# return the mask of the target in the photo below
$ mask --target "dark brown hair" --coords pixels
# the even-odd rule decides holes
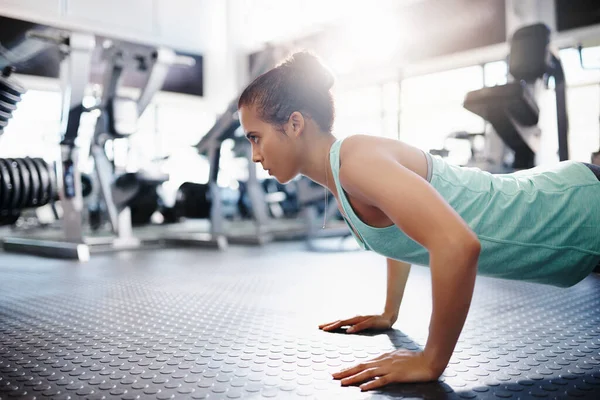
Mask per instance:
[[[302,51],[293,54],[282,63],[258,77],[246,87],[238,101],[238,109],[244,106],[255,106],[260,118],[266,122],[280,126],[287,122],[291,114],[296,111],[314,120],[322,131],[331,133],[334,117],[334,101],[330,90],[334,82],[334,77],[315,55],[306,51]]]

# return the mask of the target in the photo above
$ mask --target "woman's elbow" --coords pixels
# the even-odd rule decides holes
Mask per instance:
[[[474,238],[470,238],[466,240],[464,246],[466,250],[466,253],[470,255],[475,258],[476,261],[478,259],[481,252],[481,243],[477,236],[475,234]]]
[[[480,256],[482,245],[476,233],[467,226],[458,226],[450,224],[434,232],[426,237],[427,241],[423,244],[429,251],[429,253],[437,259],[442,258],[453,263],[468,265],[476,264]]]
[[[477,235],[473,230],[469,229],[465,229],[459,233],[454,235],[454,248],[459,250],[459,252],[463,254],[468,258],[477,260],[481,252],[481,243]]]
[[[447,239],[443,245],[438,245],[436,253],[449,259],[453,259],[457,263],[472,266],[476,266],[481,252],[481,244],[477,236],[473,233],[470,232],[464,235],[454,235],[451,239]]]

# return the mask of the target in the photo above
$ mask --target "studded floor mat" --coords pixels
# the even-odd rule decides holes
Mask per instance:
[[[393,385],[379,391],[363,392],[357,387],[342,387],[330,373],[399,348],[421,349],[426,340],[431,305],[429,269],[417,266],[412,269],[399,319],[391,331],[360,334],[328,333],[318,330],[318,324],[363,313],[380,313],[385,300],[385,260],[377,255],[360,252],[326,254],[305,252],[301,243],[272,244],[263,248],[233,247],[224,252],[204,250],[160,250],[96,256],[87,264],[14,255],[0,254],[0,399],[215,399],[262,398],[357,399],[416,398],[431,399],[505,399],[572,398],[600,399],[600,277],[593,275],[568,290],[532,284],[478,278],[471,311],[450,365],[436,383]]]

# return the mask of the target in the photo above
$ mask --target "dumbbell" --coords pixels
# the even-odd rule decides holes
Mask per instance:
[[[209,217],[212,204],[212,200],[210,196],[210,192],[209,185],[189,182],[185,182],[178,189],[176,200],[175,207],[180,209],[183,216],[187,218],[202,219]]]
[[[209,218],[212,205],[209,186],[206,184],[201,184],[190,182],[184,182],[177,190],[175,203],[173,207],[158,207],[165,220],[164,223],[174,223],[179,222],[181,218],[200,219],[204,219]]]

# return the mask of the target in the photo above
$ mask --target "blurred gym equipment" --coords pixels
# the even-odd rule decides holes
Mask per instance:
[[[8,66],[4,68],[0,77],[0,135],[2,135],[4,129],[8,124],[9,121],[12,117],[12,113],[17,109],[17,103],[21,102],[21,97],[25,92],[24,87],[14,80],[10,78],[11,74],[15,71],[14,67]]]
[[[579,58],[581,67],[587,70],[596,69],[600,69],[600,58],[593,59],[592,57],[588,56],[584,46],[581,43],[578,47]],[[599,150],[590,154],[590,162],[596,165],[600,165],[600,147]],[[586,47],[599,46],[600,42],[596,40],[591,42],[585,43]],[[599,122],[600,124],[600,117]]]
[[[46,179],[53,180],[62,212],[60,220],[62,235],[58,238],[47,235],[37,238],[30,234],[26,237],[8,237],[4,239],[4,250],[87,261],[91,252],[113,251],[139,248],[144,245],[152,246],[172,243],[159,235],[141,240],[133,236],[130,202],[139,197],[143,190],[154,189],[168,178],[164,176],[150,176],[142,172],[133,173],[117,170],[105,152],[105,145],[108,140],[127,137],[137,131],[137,121],[157,91],[161,89],[170,65],[177,63],[189,64],[190,60],[186,57],[176,56],[172,50],[162,48],[150,50],[149,54],[128,53],[118,46],[111,43],[104,48],[104,58],[107,62],[105,73],[102,97],[98,105],[87,109],[83,105],[84,92],[88,84],[93,51],[96,46],[95,36],[83,33],[48,30],[28,32],[28,37],[35,40],[41,40],[59,48],[62,60],[60,66],[61,86],[63,99],[62,105],[60,153],[55,164],[55,173],[48,173]],[[83,197],[83,183],[97,187],[109,218],[112,234],[105,236],[84,234],[83,218],[84,208]],[[82,113],[98,110],[99,114],[90,150],[96,173],[96,181],[83,180],[78,165],[79,148],[76,144]],[[140,95],[137,99],[121,97],[116,94],[122,72],[126,65],[135,65],[146,73],[146,80]],[[209,247],[222,247],[218,240],[207,240]],[[20,196],[11,198],[13,203],[21,202]]]
[[[98,105],[93,108],[100,111],[91,145],[90,153],[93,157],[96,177],[100,187],[99,196],[103,206],[95,205],[94,210],[106,209],[113,236],[94,239],[94,244],[112,246],[119,249],[128,248],[136,248],[143,244],[141,240],[133,235],[133,217],[138,222],[147,221],[158,207],[157,187],[169,179],[168,175],[153,173],[146,171],[128,172],[118,167],[109,157],[106,151],[107,142],[119,139],[125,139],[137,132],[139,119],[156,93],[161,89],[171,65],[190,63],[186,57],[177,56],[172,50],[165,48],[152,49],[147,54],[129,50],[122,46],[109,42],[103,46],[103,58],[106,62],[102,95]],[[142,92],[137,99],[118,95],[118,90],[124,70],[130,66],[145,74],[145,81]],[[206,245],[218,247],[217,241],[208,240]],[[157,240],[149,239],[155,244]]]
[[[63,211],[62,225],[64,238],[60,240],[49,240],[26,237],[10,237],[4,238],[4,251],[22,252],[57,257],[75,258],[81,260],[89,260],[89,249],[83,240],[81,222],[81,213],[83,204],[80,172],[76,167],[77,163],[78,150],[75,145],[80,118],[83,111],[82,101],[88,80],[93,50],[95,46],[95,39],[93,35],[82,33],[58,31],[30,31],[28,37],[35,40],[39,40],[59,47],[61,58],[60,70],[62,95],[61,137],[59,162],[55,163],[57,180],[57,190]]]
[[[56,172],[53,165],[40,158],[6,158],[0,159],[0,226],[14,225],[21,216],[23,211],[38,208],[55,202],[58,198],[58,192]],[[7,66],[3,70],[0,80],[0,135],[8,124],[21,99],[22,95],[26,92],[25,88],[11,76],[16,70],[13,66]],[[83,189],[82,193],[83,197],[89,195],[92,185],[88,175],[81,175]]]
[[[489,131],[485,136],[485,152],[478,158],[472,158],[466,166],[477,167],[493,173],[505,173],[535,167],[535,154],[539,147],[538,142],[541,131],[538,126],[539,109],[535,99],[536,84],[543,82],[547,88],[549,79],[553,77],[556,96],[556,113],[558,132],[558,152],[560,161],[569,159],[568,138],[568,120],[566,102],[565,77],[558,53],[550,49],[550,30],[545,24],[537,24],[521,28],[514,33],[510,41],[509,72],[513,80],[506,84],[472,91],[467,94],[464,103],[466,109],[482,117],[491,124],[497,137]],[[449,136],[472,141],[478,134],[461,133]],[[507,148],[513,154],[512,162],[504,163]],[[501,142],[496,141],[496,137],[500,138]]]

